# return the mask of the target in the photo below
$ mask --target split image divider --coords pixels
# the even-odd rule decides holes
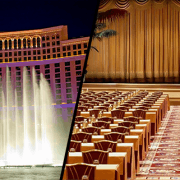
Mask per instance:
[[[60,179],[61,180],[63,179],[65,167],[66,165],[67,159],[70,143],[73,130],[75,122],[76,112],[77,114],[78,105],[80,97],[83,84],[83,82],[85,78],[85,76],[87,72],[86,67],[87,69],[87,63],[90,51],[92,49],[91,46],[92,41],[94,33],[95,26],[97,19],[98,11],[100,0],[97,0],[97,3],[95,4],[96,8],[96,12],[94,17],[94,21],[92,25],[92,28],[90,37],[88,45],[88,47],[85,60],[84,65],[83,71],[81,79],[81,83],[80,84],[78,93],[76,101],[76,103],[74,111],[71,125],[70,130],[69,136],[68,140],[65,154],[62,168],[61,170]]]

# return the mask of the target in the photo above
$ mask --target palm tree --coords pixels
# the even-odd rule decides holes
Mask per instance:
[[[101,39],[106,37],[107,38],[108,38],[112,36],[115,36],[117,33],[115,30],[109,29],[104,30],[104,29],[106,26],[106,24],[105,23],[101,23],[97,22],[95,26],[94,34],[93,35],[93,39],[98,39],[99,41],[103,40]],[[98,52],[99,52],[97,48],[93,46],[91,46],[91,49],[93,49],[97,51]]]
[[[114,36],[118,35],[117,34],[117,31],[110,29],[104,29],[106,28],[106,24],[103,21],[106,19],[110,21],[114,21],[112,20],[120,16],[125,16],[127,12],[126,10],[120,9],[111,9],[105,12],[98,13],[97,20],[96,22],[94,31],[93,35],[93,39],[98,39],[100,41],[104,38],[108,38]],[[90,48],[95,50],[95,51],[99,52],[99,51],[96,47],[92,46]],[[85,75],[87,74],[87,70],[85,70],[83,82],[85,82]]]
[[[105,12],[102,12],[98,14],[93,35],[93,39],[98,39],[100,42],[102,39],[103,38],[108,38],[112,36],[116,36],[117,34],[118,33],[114,30],[110,29],[104,29],[106,28],[106,24],[103,21],[106,19],[110,21],[114,21],[112,20],[120,16],[124,16],[127,12],[126,10],[120,9],[111,9]],[[99,51],[93,46],[90,47],[93,49],[95,49],[98,53]]]

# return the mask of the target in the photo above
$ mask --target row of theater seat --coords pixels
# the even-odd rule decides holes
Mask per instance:
[[[111,93],[105,92],[88,92],[81,94],[78,108],[75,120],[75,124],[73,133],[71,139],[69,152],[81,152],[81,143],[92,143],[92,135],[100,135],[102,129],[111,129],[111,132],[104,134],[104,140],[93,143],[95,148],[96,149],[82,152],[83,163],[79,163],[72,165],[66,165],[67,173],[67,179],[86,179],[93,180],[95,177],[95,169],[97,164],[108,164],[108,155],[112,152],[116,152],[117,143],[125,143],[125,136],[129,135],[131,129],[135,129],[135,126],[139,123],[141,119],[145,119],[146,112],[158,99],[164,93],[158,92],[152,93],[149,97],[147,91],[141,92],[137,91],[135,92],[126,92],[128,93],[116,92]],[[133,116],[125,117],[124,118],[124,114],[135,105],[141,101],[144,97],[147,97],[138,108],[133,112]],[[80,116],[82,111],[89,111],[91,116],[88,118]],[[117,119],[121,119],[124,121],[118,122],[117,127],[110,127]],[[111,113],[111,117],[103,117],[103,112],[108,112],[109,110]],[[129,177],[133,176],[129,170],[127,176]],[[120,179],[126,179],[125,175],[120,177]],[[128,168],[130,168],[128,163]]]

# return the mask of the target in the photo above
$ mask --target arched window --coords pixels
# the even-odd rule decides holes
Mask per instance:
[[[21,49],[21,39],[18,39],[18,49]]]
[[[0,50],[2,50],[2,41],[0,39]]]
[[[4,41],[5,46],[5,50],[7,50],[7,40]]]
[[[45,41],[45,37],[43,35],[42,40],[43,41]]]
[[[38,36],[37,41],[37,47],[40,47],[40,38]]]
[[[24,37],[23,42],[23,48],[26,48],[26,39]]]
[[[14,49],[17,49],[17,41],[18,40],[14,39]]]
[[[31,41],[29,37],[27,40],[28,48],[31,48]]]
[[[46,36],[46,40],[49,40],[49,36]]]
[[[59,34],[57,34],[56,37],[56,39],[59,39]]]
[[[53,34],[52,39],[55,39],[55,35],[54,36]]]
[[[12,42],[13,41],[9,40],[9,49],[12,49]]]
[[[33,48],[37,47],[36,46],[36,38],[33,38]]]

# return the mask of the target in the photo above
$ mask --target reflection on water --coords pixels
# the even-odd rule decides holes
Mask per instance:
[[[0,168],[0,179],[9,180],[58,180],[60,179],[61,167],[43,167],[45,168],[39,167],[34,167],[30,168],[4,168],[6,169]]]

